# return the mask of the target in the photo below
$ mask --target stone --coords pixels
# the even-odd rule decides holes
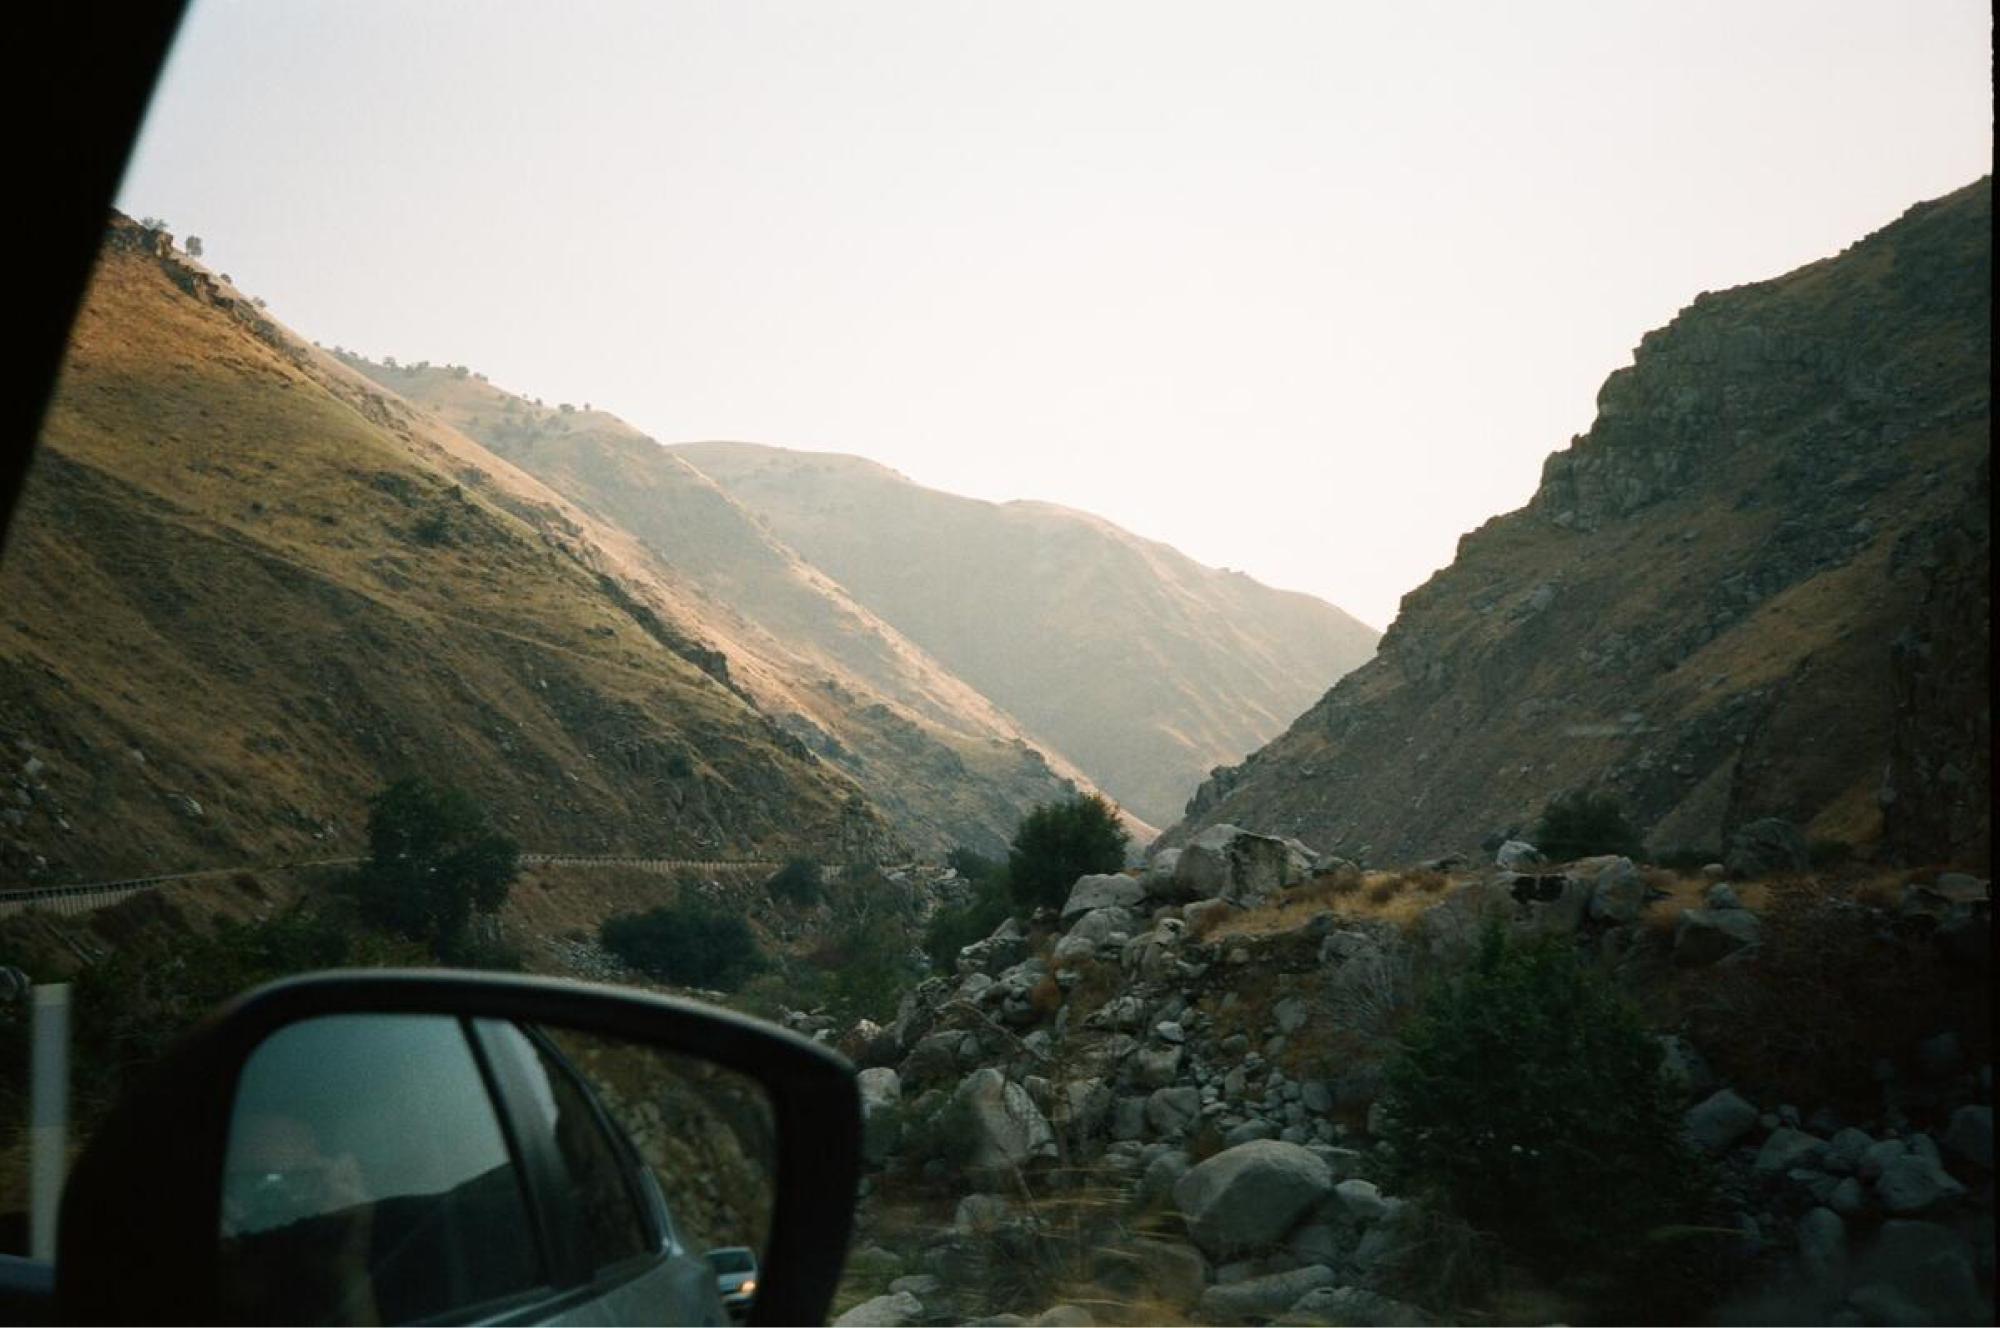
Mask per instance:
[[[1705,907],[1711,910],[1725,910],[1740,909],[1744,907],[1740,899],[1731,885],[1725,881],[1720,881],[1710,886],[1704,897]]]
[[[1187,1153],[1178,1149],[1171,1149],[1154,1157],[1146,1166],[1141,1178],[1138,1195],[1141,1206],[1160,1206],[1171,1202],[1174,1188],[1179,1180],[1191,1167],[1192,1163]]]
[[[1193,901],[1184,907],[1182,917],[1190,931],[1198,935],[1205,935],[1237,909],[1230,901],[1219,898]]]
[[[900,1143],[901,1134],[899,1109],[902,1100],[900,1078],[894,1068],[873,1067],[859,1071],[856,1078],[863,1116],[863,1155],[868,1164],[881,1166]]]
[[[1994,1128],[1993,1111],[1991,1105],[1966,1105],[1958,1108],[1952,1114],[1944,1136],[1944,1149],[1953,1156],[1983,1171],[1992,1171],[1994,1164]]]
[[[1900,1216],[1922,1213],[1963,1195],[1966,1188],[1946,1172],[1930,1157],[1913,1152],[1889,1160],[1875,1183],[1876,1196],[1888,1212]]]
[[[1663,1035],[1656,1038],[1661,1047],[1662,1054],[1661,1067],[1663,1072],[1685,1098],[1709,1094],[1715,1088],[1715,1077],[1704,1057],[1687,1039],[1674,1035]]]
[[[1826,1207],[1815,1207],[1801,1219],[1795,1232],[1799,1261],[1803,1272],[1816,1283],[1838,1285],[1844,1277],[1847,1259],[1847,1227],[1840,1215]]]
[[[1258,1140],[1276,1138],[1280,1129],[1267,1120],[1256,1119],[1243,1122],[1226,1131],[1223,1140],[1225,1146],[1230,1147]]]
[[[1794,824],[1779,818],[1765,818],[1745,824],[1732,834],[1724,858],[1725,869],[1732,879],[1742,880],[1807,870],[1810,866],[1809,847],[1805,836]]]
[[[1141,1088],[1162,1089],[1174,1084],[1185,1052],[1180,1045],[1160,1043],[1144,1047],[1131,1061],[1134,1083]]]
[[[1754,913],[1741,909],[1687,909],[1680,914],[1676,924],[1673,957],[1676,964],[1694,967],[1711,965],[1757,946],[1761,941],[1761,921]]]
[[[1854,1217],[1865,1214],[1868,1210],[1868,1191],[1859,1179],[1852,1175],[1838,1181],[1827,1204],[1836,1212],[1844,1217]]]
[[[1145,1115],[1147,1121],[1158,1134],[1170,1138],[1183,1134],[1199,1118],[1201,1110],[1199,1090],[1190,1085],[1157,1088],[1146,1100]],[[1178,1185],[1175,1193],[1178,1201]]]
[[[1495,864],[1504,871],[1522,873],[1531,872],[1547,863],[1547,857],[1533,844],[1516,839],[1503,842],[1495,853]]]
[[[1189,1170],[1175,1186],[1174,1200],[1196,1244],[1212,1255],[1224,1255],[1262,1248],[1277,1243],[1304,1214],[1331,1195],[1334,1185],[1328,1164],[1303,1146],[1265,1139],[1228,1148]]]
[[[1288,1250],[1304,1264],[1333,1264],[1338,1260],[1342,1247],[1340,1232],[1334,1227],[1324,1223],[1313,1223],[1299,1228],[1293,1232],[1287,1244]]]
[[[1307,1111],[1319,1115],[1324,1115],[1332,1111],[1334,1104],[1334,1096],[1332,1091],[1324,1081],[1316,1080],[1302,1082],[1300,1101]]]
[[[925,1311],[918,1298],[907,1292],[895,1292],[870,1299],[853,1307],[833,1321],[834,1328],[900,1328],[919,1322]]]
[[[1136,908],[1147,895],[1147,886],[1142,880],[1120,874],[1098,874],[1081,876],[1073,887],[1061,912],[1061,921],[1066,927],[1086,913],[1103,908],[1126,909]]]
[[[1310,879],[1314,870],[1314,855],[1296,842],[1250,832],[1222,823],[1202,829],[1181,851],[1172,880],[1175,891],[1182,899],[1221,898],[1244,904],[1256,903],[1277,890]]]
[[[970,1194],[961,1199],[955,1210],[953,1222],[954,1229],[962,1233],[979,1235],[988,1234],[1014,1224],[1015,1216],[1012,1204],[1001,1196],[989,1194]]]
[[[1758,1109],[1731,1089],[1724,1088],[1687,1111],[1685,1119],[1687,1133],[1696,1143],[1712,1151],[1725,1151],[1733,1145],[1758,1122]]]
[[[888,1289],[890,1293],[905,1292],[915,1296],[921,1301],[928,1297],[933,1297],[944,1290],[944,1281],[935,1274],[923,1273],[901,1277],[891,1282]]]
[[[974,1071],[961,1082],[955,1097],[969,1108],[973,1137],[967,1169],[976,1172],[1005,1172],[1021,1167],[1039,1158],[1054,1156],[1056,1151],[1052,1128],[1023,1086],[1006,1078],[999,1069],[989,1066]]]
[[[986,938],[961,948],[956,961],[957,972],[963,976],[977,971],[994,976],[1023,961],[1028,955],[1028,942],[1018,920],[1009,916]]]
[[[1630,858],[1621,856],[1608,859],[1596,870],[1589,908],[1590,919],[1617,925],[1629,924],[1637,920],[1644,911],[1647,894],[1646,884]]]
[[[1301,1298],[1277,1323],[1306,1325],[1329,1324],[1378,1325],[1384,1328],[1423,1328],[1432,1322],[1423,1311],[1412,1305],[1360,1287],[1339,1286],[1320,1288]]]
[[[1365,1179],[1352,1178],[1337,1182],[1334,1188],[1343,1209],[1353,1219],[1364,1223],[1379,1221],[1390,1213],[1391,1207],[1375,1184]]]
[[[1907,1154],[1908,1150],[1900,1139],[1885,1139],[1868,1145],[1854,1168],[1863,1179],[1871,1181],[1878,1179],[1891,1161]]]
[[[1845,1127],[1835,1132],[1829,1142],[1828,1163],[1836,1159],[1849,1171],[1857,1170],[1862,1158],[1875,1143],[1874,1139],[1865,1132],[1855,1127]]]
[[[1029,1321],[1038,1328],[1095,1328],[1096,1321],[1086,1308],[1072,1304],[1059,1304],[1046,1309]]]
[[[1310,1011],[1306,1003],[1297,997],[1290,997],[1278,1002],[1272,1009],[1273,1019],[1280,1032],[1288,1035],[1297,1031],[1307,1023]]]
[[[1760,1174],[1769,1175],[1781,1174],[1796,1168],[1808,1167],[1822,1155],[1826,1147],[1825,1141],[1799,1130],[1781,1126],[1771,1133],[1757,1155],[1753,1168]]]
[[[1337,1279],[1332,1267],[1316,1264],[1289,1271],[1250,1277],[1226,1286],[1209,1287],[1200,1297],[1199,1312],[1208,1322],[1222,1324],[1242,1324],[1254,1319],[1272,1319],[1284,1314],[1309,1293],[1334,1284]]]

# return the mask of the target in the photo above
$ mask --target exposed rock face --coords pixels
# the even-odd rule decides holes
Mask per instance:
[[[1315,854],[1297,842],[1249,832],[1232,825],[1212,825],[1195,836],[1178,852],[1171,885],[1175,896],[1188,899],[1217,898],[1244,904],[1258,902],[1274,891],[1307,879],[1313,873]]]
[[[1549,460],[1533,500],[1464,537],[1454,563],[1408,597],[1374,660],[1343,679],[1280,738],[1205,784],[1166,843],[1182,844],[1211,823],[1252,824],[1345,855],[1402,863],[1478,842],[1478,827],[1527,823],[1553,795],[1587,787],[1617,795],[1654,845],[1720,849],[1737,826],[1781,816],[1808,834],[1868,845],[1883,832],[1877,794],[1890,767],[1895,843],[1935,861],[1941,845],[1980,861],[1990,727],[1984,683],[1986,564],[1977,536],[1945,537],[1968,523],[1989,432],[1991,187],[1987,179],[1909,214],[1836,257],[1762,284],[1701,296],[1605,382],[1592,430]]]

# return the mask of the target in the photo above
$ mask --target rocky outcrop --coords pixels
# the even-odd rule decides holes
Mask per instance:
[[[1990,724],[1985,682],[1987,620],[1982,467],[1989,433],[1991,185],[1985,180],[1910,213],[1841,254],[1769,282],[1700,296],[1605,383],[1592,429],[1549,460],[1532,501],[1464,536],[1453,563],[1407,597],[1374,660],[1343,679],[1279,738],[1237,765],[1215,771],[1162,842],[1178,846],[1213,823],[1249,824],[1373,863],[1412,863],[1447,848],[1470,852],[1487,827],[1530,823],[1551,797],[1584,788],[1616,796],[1656,845],[1719,852],[1736,828],[1779,816],[1811,838],[1890,847],[1920,859],[1983,862]]]

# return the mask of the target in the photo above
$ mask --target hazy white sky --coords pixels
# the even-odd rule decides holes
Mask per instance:
[[[1465,3],[876,2],[410,3],[406,0],[195,0],[120,202],[205,238],[209,260],[305,335],[372,354],[466,363],[517,392],[609,408],[664,441],[725,438],[864,454],[947,491],[1076,505],[1273,584],[1315,592],[1382,627],[1402,595],[1451,558],[1458,535],[1530,496],[1544,456],[1590,425],[1596,388],[1643,334],[1702,292],[1770,276],[1826,254],[1989,169],[1992,118],[1987,5],[1969,0]]]

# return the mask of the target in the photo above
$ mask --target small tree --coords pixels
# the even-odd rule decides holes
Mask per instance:
[[[821,867],[815,860],[802,856],[790,859],[766,883],[766,890],[773,899],[780,899],[796,905],[809,906],[819,902],[823,893]]]
[[[473,913],[494,914],[502,907],[518,870],[518,846],[490,824],[483,810],[461,788],[435,785],[421,776],[400,778],[369,799],[369,855],[351,884],[364,916],[371,922],[429,946],[437,958],[449,962],[465,954]]]
[[[185,250],[190,257],[199,258],[203,256],[203,242],[199,236],[189,235],[185,242]]]
[[[1112,804],[1098,794],[1084,794],[1057,803],[1037,805],[1020,823],[1010,847],[1008,869],[1010,889],[1017,908],[1026,913],[1040,906],[1060,907],[1081,875],[1121,871],[1129,838]]]
[[[1640,856],[1644,851],[1639,831],[1626,816],[1621,802],[1612,795],[1573,791],[1550,800],[1531,834],[1534,845],[1556,862],[1602,854]]]
[[[1621,993],[1559,937],[1512,942],[1497,926],[1488,930],[1470,964],[1430,992],[1405,1027],[1387,1073],[1391,1179],[1402,1189],[1440,1196],[1458,1214],[1509,1245],[1530,1264],[1604,1295],[1666,1271],[1674,1262],[1661,1238],[1705,1217],[1707,1179],[1683,1136],[1680,1104],[1661,1067],[1662,1053]]]

